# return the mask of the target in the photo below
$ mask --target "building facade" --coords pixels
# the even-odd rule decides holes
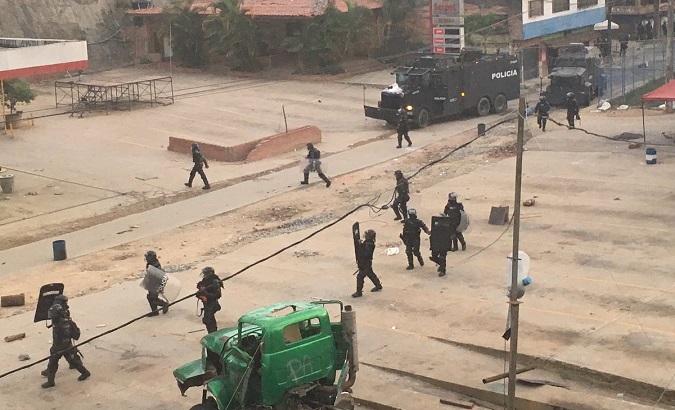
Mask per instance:
[[[546,77],[559,48],[574,43],[593,43],[597,35],[593,29],[594,24],[602,22],[606,19],[605,0],[522,0],[514,2],[510,17],[510,33],[514,50],[521,55],[522,72],[524,80],[539,77]]]

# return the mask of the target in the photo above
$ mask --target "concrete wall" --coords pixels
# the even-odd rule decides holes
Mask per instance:
[[[319,128],[315,126],[306,126],[277,134],[235,146],[225,147],[213,144],[190,140],[176,137],[169,137],[169,143],[168,150],[186,154],[191,154],[191,144],[197,142],[203,154],[207,160],[230,162],[255,161],[295,150],[296,149],[305,147],[307,143],[317,143],[321,141],[321,132]]]

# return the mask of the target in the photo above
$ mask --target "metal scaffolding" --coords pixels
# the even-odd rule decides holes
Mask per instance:
[[[70,105],[71,117],[77,113],[81,118],[85,112],[104,111],[108,114],[112,110],[129,110],[141,104],[149,104],[152,108],[156,103],[165,106],[174,103],[174,92],[171,76],[165,77],[151,77],[136,79],[132,81],[125,81],[113,79],[95,79],[60,81],[55,81],[55,98],[57,107]]]

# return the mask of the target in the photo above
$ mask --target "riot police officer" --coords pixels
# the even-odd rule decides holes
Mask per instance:
[[[58,362],[63,356],[69,364],[80,372],[79,381],[86,380],[91,374],[84,366],[77,350],[73,349],[73,345],[72,341],[73,337],[79,338],[79,334],[74,334],[74,331],[77,327],[67,314],[68,311],[59,303],[55,303],[49,310],[48,314],[51,322],[53,340],[47,369],[41,373],[47,377],[47,382],[42,384],[42,388],[49,388],[55,386],[55,376],[58,369]]]
[[[409,216],[405,222],[403,227],[403,231],[400,236],[406,246],[405,252],[407,257],[408,265],[406,269],[410,270],[414,269],[413,259],[413,255],[417,257],[420,266],[424,266],[424,260],[420,252],[420,235],[422,230],[428,235],[430,235],[430,231],[424,222],[417,217],[417,211],[411,208],[408,212]]]
[[[368,277],[374,285],[370,292],[375,292],[379,291],[383,288],[379,279],[373,270],[372,265],[375,246],[376,232],[370,228],[364,234],[364,240],[358,244],[357,255],[358,274],[357,275],[357,287],[356,292],[351,295],[355,298],[361,297],[363,289],[365,277]]]
[[[462,247],[462,251],[466,251],[466,243],[462,233],[462,232],[457,231],[461,221],[461,212],[464,211],[464,207],[462,203],[457,202],[457,195],[455,192],[451,192],[447,203],[444,209],[444,214],[449,216],[451,218],[451,222],[454,227],[453,231],[454,233],[452,237],[452,246],[450,250],[454,252],[458,250],[458,240]]]
[[[203,279],[197,283],[198,292],[196,293],[196,297],[202,301],[203,307],[202,311],[203,315],[202,321],[206,328],[208,333],[216,332],[217,328],[217,324],[215,316],[215,313],[222,309],[218,301],[222,295],[221,289],[223,288],[222,282],[212,267],[205,267],[202,270]]]
[[[410,199],[409,194],[409,184],[407,179],[405,178],[400,170],[396,170],[394,174],[395,174],[396,182],[395,197],[392,204],[392,207],[396,216],[394,220],[398,221],[402,219],[406,220],[408,216],[407,207],[407,203]]]
[[[566,94],[567,98],[566,102],[567,114],[567,119],[569,128],[575,128],[575,119],[580,120],[579,110],[579,106],[577,101],[573,92],[569,92]]]
[[[545,131],[547,121],[549,116],[549,112],[551,107],[544,95],[541,95],[538,103],[536,104],[534,112],[537,114],[537,123],[539,127],[543,131]]]
[[[147,299],[151,309],[151,313],[147,316],[155,316],[159,315],[158,307],[162,306],[162,313],[164,314],[168,313],[169,307],[169,303],[165,301],[160,298],[159,293],[153,290],[148,290]],[[158,259],[156,252],[152,250],[148,250],[145,255],[146,265],[146,270],[150,265],[158,269],[162,270],[162,266]]]
[[[412,142],[409,136],[408,131],[409,133],[408,116],[406,111],[402,106],[397,112],[397,140],[398,144],[396,148],[402,148],[402,137],[405,137],[409,147],[412,146]]]
[[[192,151],[193,161],[194,164],[189,176],[189,181],[184,185],[188,187],[192,187],[192,183],[194,179],[196,173],[200,173],[199,174],[205,186],[201,189],[207,190],[211,188],[202,167],[209,168],[208,162],[207,161],[201,152],[197,143],[193,143],[191,147]]]
[[[306,157],[308,161],[308,165],[303,169],[304,179],[301,183],[303,185],[307,185],[309,182],[309,173],[314,171],[318,173],[318,175],[326,184],[327,188],[331,186],[331,182],[322,171],[321,166],[320,155],[320,151],[314,147],[312,143],[307,143],[306,146],[308,150],[308,153]]]

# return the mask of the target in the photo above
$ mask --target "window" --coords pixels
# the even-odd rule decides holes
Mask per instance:
[[[598,0],[577,0],[577,7],[579,10],[591,7],[599,5],[598,4]]]
[[[283,336],[285,344],[290,344],[321,333],[321,326],[319,318],[312,318],[310,319],[301,321],[301,322],[288,325],[283,329]]]
[[[543,16],[544,12],[544,0],[529,0],[529,15],[528,13],[529,18],[537,17],[539,16]]]
[[[567,11],[570,9],[570,0],[553,0],[553,13],[555,13]]]

